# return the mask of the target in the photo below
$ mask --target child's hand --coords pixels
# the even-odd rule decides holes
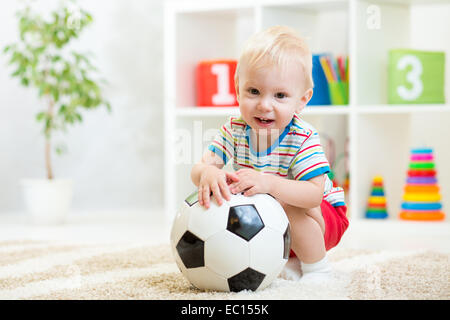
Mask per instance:
[[[201,175],[199,184],[198,189],[198,194],[199,204],[203,206],[207,209],[210,207],[210,197],[211,191],[214,196],[218,205],[221,206],[223,202],[223,198],[228,201],[230,200],[231,196],[230,190],[228,185],[233,182],[239,181],[239,179],[235,173],[227,172],[218,168],[214,166],[210,165],[205,168]]]
[[[262,173],[252,169],[241,169],[235,172],[240,181],[235,182],[230,185],[230,189],[233,194],[236,194],[245,191],[243,196],[251,196],[255,194],[262,193],[269,193],[270,189],[270,182],[267,174]]]

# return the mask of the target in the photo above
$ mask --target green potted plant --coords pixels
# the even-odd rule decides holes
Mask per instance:
[[[43,127],[42,131],[45,141],[45,157],[46,179],[25,179],[21,182],[24,189],[24,200],[35,221],[45,223],[58,223],[63,222],[70,207],[72,195],[72,181],[68,179],[55,179],[52,164],[52,153],[61,154],[64,149],[52,144],[52,138],[55,132],[60,131],[66,132],[68,126],[83,122],[81,110],[90,110],[103,106],[111,110],[110,104],[104,97],[99,84],[106,81],[93,78],[97,74],[97,70],[91,63],[88,55],[77,52],[69,47],[71,40],[78,38],[81,33],[93,20],[90,14],[76,6],[74,1],[70,1],[51,12],[50,18],[46,19],[34,12],[29,6],[17,12],[19,37],[18,41],[5,47],[3,51],[9,58],[8,64],[13,67],[12,78],[18,78],[23,86],[32,88],[36,90],[44,108],[36,114],[36,119]]]

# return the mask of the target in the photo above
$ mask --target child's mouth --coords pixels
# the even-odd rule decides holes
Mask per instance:
[[[259,125],[263,126],[267,126],[273,123],[274,121],[273,119],[269,119],[263,118],[255,117],[256,120]]]

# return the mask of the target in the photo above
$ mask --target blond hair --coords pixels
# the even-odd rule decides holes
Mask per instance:
[[[292,28],[285,26],[272,26],[265,30],[255,34],[247,40],[239,59],[235,75],[235,82],[236,92],[238,92],[239,80],[239,73],[243,65],[247,67],[263,67],[275,64],[282,68],[286,67],[290,61],[299,64],[304,74],[305,91],[313,87],[312,70],[312,56],[309,48],[304,39],[299,36]]]

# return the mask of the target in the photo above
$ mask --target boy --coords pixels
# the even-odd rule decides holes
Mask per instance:
[[[330,272],[326,256],[326,251],[337,245],[348,224],[343,188],[334,188],[326,174],[330,171],[329,164],[322,149],[317,131],[298,116],[312,96],[313,90],[311,53],[302,38],[298,37],[291,28],[280,26],[275,26],[257,34],[249,39],[240,57],[235,76],[235,85],[241,116],[227,121],[211,144],[200,162],[195,165],[191,172],[192,181],[198,187],[199,203],[209,209],[211,192],[219,206],[225,200],[230,200],[230,195],[242,192],[246,197],[258,193],[268,193],[277,199],[284,208],[291,225],[291,257],[282,274],[286,279],[298,279],[303,272],[303,278],[317,279]],[[227,172],[221,169],[232,158],[235,172]]]

